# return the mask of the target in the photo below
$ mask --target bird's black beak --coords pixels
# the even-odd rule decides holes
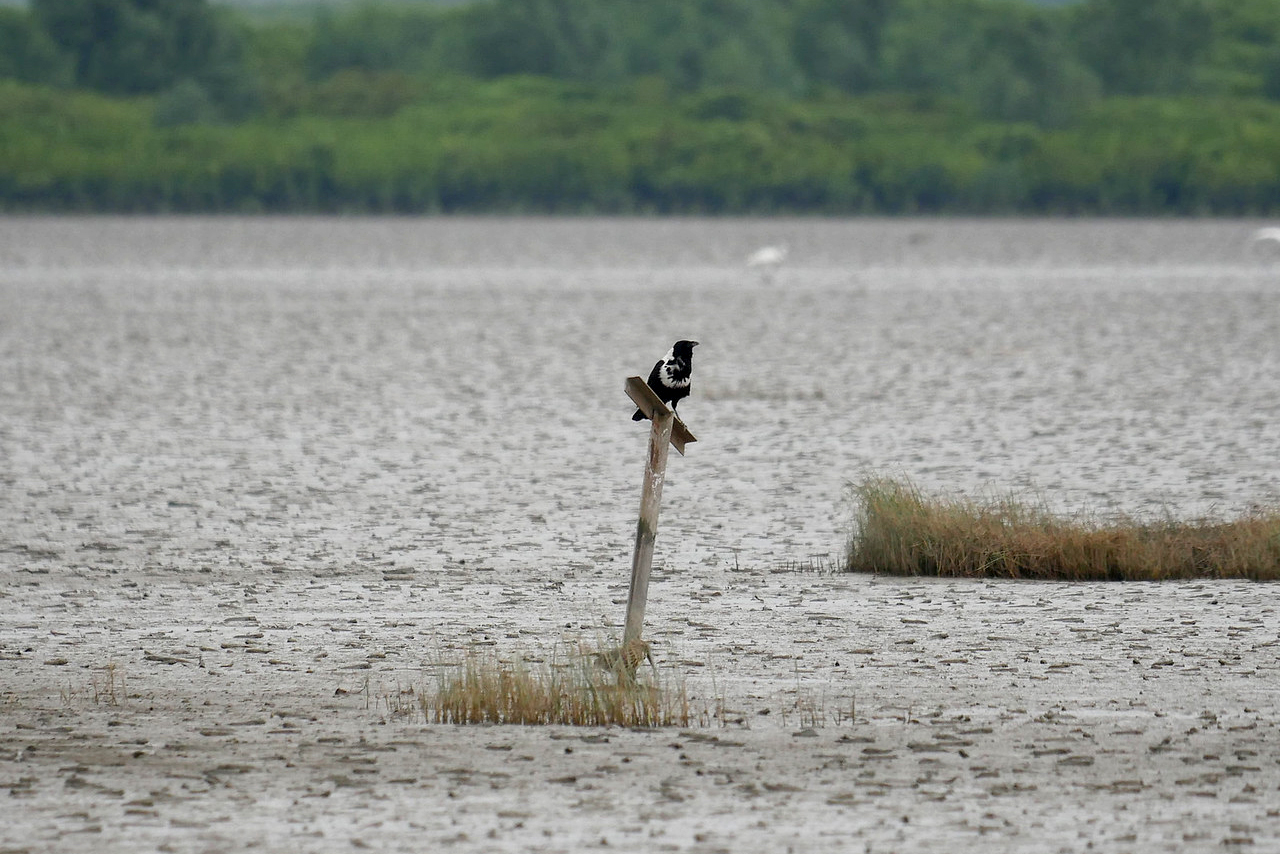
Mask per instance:
[[[691,341],[689,346],[694,347],[699,346],[699,342],[697,341]]]

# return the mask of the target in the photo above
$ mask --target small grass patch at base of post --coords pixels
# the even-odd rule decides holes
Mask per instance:
[[[873,477],[856,486],[856,524],[847,555],[847,571],[911,575],[1059,580],[1160,580],[1193,578],[1280,579],[1280,508],[1259,508],[1234,519],[1144,520],[1130,518],[1096,519],[1066,519],[1012,497],[980,501],[964,498],[927,496],[909,482]]]
[[[594,726],[615,725],[644,727],[689,726],[692,716],[683,680],[662,678],[655,666],[649,674],[634,668],[613,668],[601,665],[601,653],[584,652],[543,662],[503,661],[496,652],[469,652],[461,663],[442,667],[435,690],[422,693],[422,710],[428,722],[448,724],[556,724]]]

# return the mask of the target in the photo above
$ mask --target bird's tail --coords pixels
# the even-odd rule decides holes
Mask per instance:
[[[640,421],[645,418],[644,413],[638,408],[632,417],[632,421]]]

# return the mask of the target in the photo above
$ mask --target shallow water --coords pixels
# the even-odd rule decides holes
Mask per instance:
[[[926,489],[965,492],[1031,490],[1057,510],[1195,515],[1280,499],[1280,264],[1249,249],[1250,221],[1168,221],[10,218],[0,221],[0,482],[11,497],[0,511],[0,560],[86,568],[116,565],[177,572],[282,566],[326,575],[367,567],[520,566],[551,575],[559,569],[628,562],[646,431],[631,421],[622,379],[646,370],[677,336],[699,338],[693,394],[680,409],[700,441],[669,467],[656,559],[669,567],[802,564],[836,559],[850,530],[846,485],[871,472],[908,477]],[[747,269],[743,260],[756,246],[788,243],[789,259],[777,270]]]

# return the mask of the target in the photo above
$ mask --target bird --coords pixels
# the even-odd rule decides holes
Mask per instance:
[[[1280,227],[1270,226],[1259,228],[1253,232],[1250,242],[1252,246],[1272,247],[1270,248],[1280,247]]]
[[[642,662],[647,659],[656,676],[657,672],[653,657],[650,643],[634,638],[621,646],[594,653],[595,662],[600,669],[615,675],[620,682],[634,682],[637,669]]]
[[[1271,226],[1257,228],[1253,233],[1249,241],[1248,250],[1255,257],[1269,262],[1273,262],[1280,257],[1280,227]]]
[[[786,243],[776,245],[766,245],[752,252],[746,259],[746,266],[751,267],[775,267],[781,265],[788,255],[789,247]]]
[[[700,342],[682,339],[676,342],[663,358],[655,364],[648,377],[647,384],[664,403],[669,403],[674,413],[679,401],[688,396],[690,392],[693,348]],[[641,421],[647,416],[638,408],[632,417],[632,421]]]

